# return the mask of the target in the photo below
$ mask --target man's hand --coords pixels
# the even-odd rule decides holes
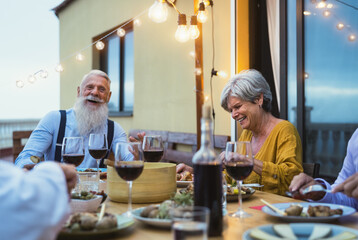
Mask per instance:
[[[37,164],[27,164],[26,165],[25,164],[23,168],[25,171],[32,170],[35,166]]]
[[[355,173],[355,174],[346,179],[345,181],[337,186],[333,189],[332,193],[342,192],[348,196],[351,197],[358,199],[358,173]]]
[[[137,134],[138,139],[135,138],[131,136],[129,137],[129,141],[132,142],[143,142],[144,136],[145,136],[145,132],[141,132]]]
[[[181,173],[187,171],[191,173],[192,175],[193,171],[193,168],[183,163],[181,163],[176,166],[176,171],[177,173]]]
[[[75,166],[71,164],[59,164],[59,165],[63,171],[63,172],[65,176],[68,192],[70,195],[72,190],[76,185],[77,181],[77,174]]]
[[[308,175],[304,173],[300,173],[299,175],[294,176],[294,177],[289,187],[289,191],[293,194],[293,198],[300,199],[310,199],[315,201],[319,200],[323,198],[325,194],[324,192],[312,192],[305,195],[302,194],[302,190],[312,185],[319,184],[321,184],[320,183],[316,181],[311,177]]]

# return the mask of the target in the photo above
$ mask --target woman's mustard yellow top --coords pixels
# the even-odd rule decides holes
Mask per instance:
[[[264,185],[260,190],[277,194],[285,195],[285,191],[287,191],[293,177],[303,171],[302,164],[302,147],[300,137],[294,125],[287,121],[280,121],[273,129],[267,138],[259,151],[254,157],[254,158],[263,162],[262,176],[260,176],[254,172],[243,182],[248,183],[259,183]],[[252,136],[252,132],[248,130],[244,130],[240,136],[239,141],[251,141]]]

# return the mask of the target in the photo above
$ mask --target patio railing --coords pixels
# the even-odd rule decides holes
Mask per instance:
[[[13,131],[24,130],[34,130],[37,125],[39,121],[39,119],[18,119],[10,120],[12,119],[8,120],[0,120],[0,149],[12,148],[12,133]]]

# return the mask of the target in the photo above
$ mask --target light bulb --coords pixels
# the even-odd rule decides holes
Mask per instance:
[[[157,23],[161,23],[166,21],[168,16],[168,7],[165,0],[156,0],[155,2],[150,8],[148,13],[148,17],[153,21]]]
[[[48,72],[45,70],[40,70],[39,73],[41,78],[47,78],[48,76]]]
[[[33,75],[29,75],[27,81],[28,79],[28,82],[32,84],[33,83],[36,81],[36,77]]]
[[[344,24],[342,23],[338,23],[336,26],[338,30],[342,30],[344,28]]]
[[[316,8],[325,8],[326,6],[325,0],[320,1],[318,4],[317,2]]]
[[[202,72],[200,68],[195,68],[195,71],[194,71],[197,76],[199,76],[203,73]]]
[[[197,39],[199,37],[200,33],[200,32],[197,26],[197,18],[195,15],[191,17],[191,24],[189,28],[189,34],[191,39]]]
[[[16,86],[19,88],[23,88],[24,86],[24,82],[21,80],[17,80],[16,82]]]
[[[333,4],[329,3],[328,5],[327,3],[327,8],[329,9],[333,8]]]
[[[175,33],[175,39],[180,42],[185,42],[189,40],[189,33],[186,24],[186,15],[184,14],[179,14],[178,19],[178,27]]]
[[[307,16],[311,15],[311,12],[309,11],[304,11],[303,14]]]
[[[199,8],[197,16],[197,20],[202,23],[205,23],[207,21],[208,17],[208,13],[205,7],[205,5],[202,1],[199,5]]]
[[[60,64],[59,64],[55,67],[55,71],[59,72],[63,72],[64,69],[62,65]]]
[[[309,78],[309,75],[306,71],[304,74],[304,78],[307,79]]]
[[[190,51],[189,54],[194,60],[196,56],[195,51]]]
[[[348,38],[350,42],[351,40],[352,42],[356,40],[356,36],[354,34],[350,34]]]
[[[126,33],[124,29],[122,28],[118,28],[117,33],[118,36],[121,37],[125,36]]]
[[[324,11],[323,12],[323,16],[327,17],[331,15],[331,12],[327,10],[326,10]]]
[[[140,19],[135,19],[134,21],[134,25],[137,26],[141,26],[142,23]]]
[[[224,71],[221,70],[217,72],[217,76],[219,76],[221,78],[226,78],[227,77],[227,73]]]
[[[76,60],[79,61],[83,61],[85,57],[83,57],[85,56],[80,53],[79,52],[76,56]]]
[[[103,50],[105,46],[105,45],[102,41],[98,41],[95,46],[97,46],[95,47],[99,50]]]

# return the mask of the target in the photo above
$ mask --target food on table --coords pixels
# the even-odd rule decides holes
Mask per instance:
[[[250,236],[251,237],[258,240],[269,240],[267,239],[274,240],[281,240],[284,238],[278,237],[277,237],[261,230],[258,228],[256,228],[252,230],[251,229]]]
[[[109,213],[105,213],[103,218],[99,221],[98,222],[98,218],[97,214],[93,213],[84,212],[82,213],[76,213],[70,216],[70,217],[65,227],[66,230],[79,231],[83,231],[100,230],[109,229],[117,227],[117,219],[115,215]]]
[[[307,213],[308,213],[310,217],[326,217],[334,215],[341,215],[343,214],[343,210],[341,209],[332,209],[328,206],[325,206],[320,205],[316,206],[309,206]]]
[[[297,204],[294,204],[290,205],[286,210],[285,208],[285,213],[289,216],[301,216],[301,215],[303,208],[301,205]]]
[[[93,198],[95,198],[96,194],[94,194],[90,192],[84,191],[82,191],[79,193],[76,192],[71,194],[71,199],[87,200],[89,200]]]
[[[193,181],[193,173],[192,175],[189,171],[185,171],[181,173],[177,173],[176,176],[177,181]]]
[[[230,195],[238,195],[238,190],[237,186],[235,186],[227,185],[227,194]],[[241,194],[247,194],[251,193],[251,192],[250,188],[244,187],[242,185],[241,190]]]
[[[286,238],[292,240],[296,240],[297,238],[291,228],[289,224],[276,224],[272,226],[274,227],[273,228],[274,232],[284,238]]]
[[[313,231],[312,232],[308,239],[309,240],[314,240],[323,238],[327,236],[331,233],[331,227],[322,225],[314,225]]]

